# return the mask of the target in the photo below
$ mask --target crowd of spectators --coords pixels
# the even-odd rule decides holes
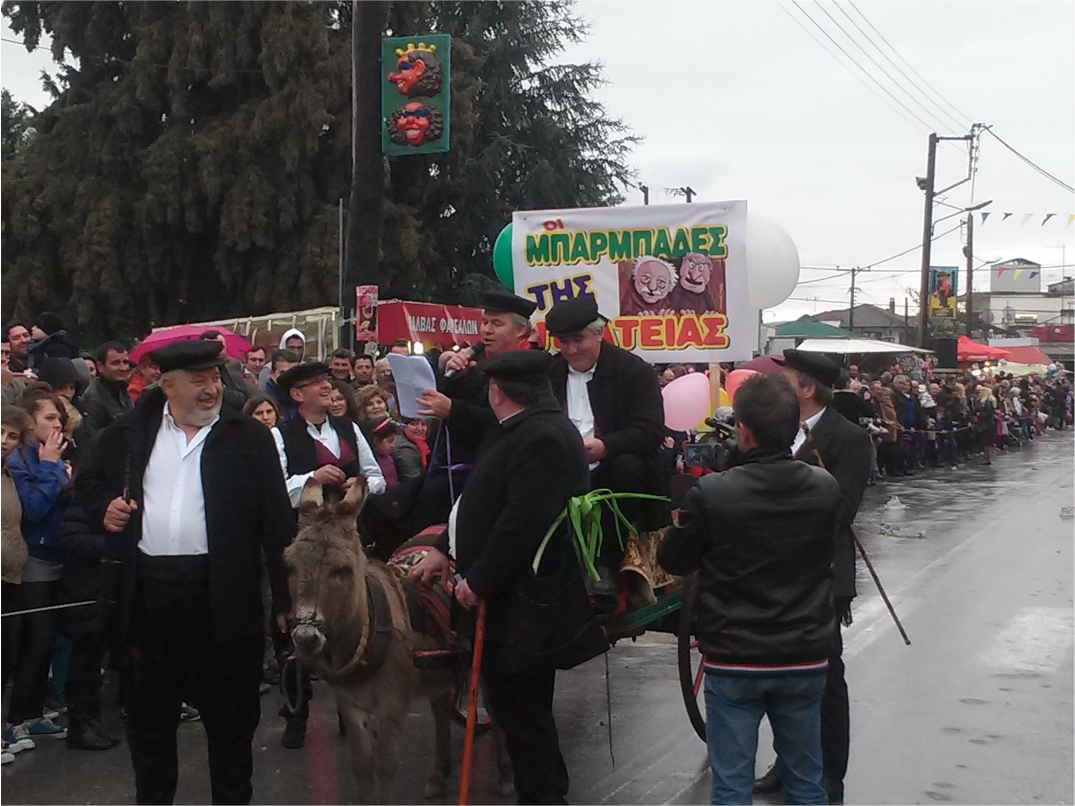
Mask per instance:
[[[119,742],[101,726],[102,666],[111,663],[109,637],[96,605],[102,590],[106,537],[100,526],[90,523],[74,498],[73,482],[94,446],[95,435],[136,406],[140,396],[160,382],[161,372],[148,353],[133,363],[125,343],[105,341],[91,353],[80,353],[57,315],[45,312],[29,326],[12,322],[3,331],[0,388],[2,393],[3,467],[2,484],[3,542],[2,611],[21,615],[3,618],[3,686],[11,686],[3,733],[2,763],[8,764],[43,737],[64,738],[72,749],[107,750]],[[354,422],[368,441],[389,488],[422,476],[430,454],[427,420],[399,418],[390,366],[373,355],[338,348],[327,357],[332,383],[331,414]],[[286,331],[276,350],[259,344],[221,368],[224,404],[245,412],[270,429],[295,416],[295,401],[275,384],[280,374],[303,360],[307,341],[300,330]],[[264,692],[278,681],[279,670],[271,651],[266,652]],[[206,330],[199,338],[227,342],[218,330]],[[406,344],[381,347],[381,354],[407,351]],[[198,720],[198,711],[184,705],[183,720]]]

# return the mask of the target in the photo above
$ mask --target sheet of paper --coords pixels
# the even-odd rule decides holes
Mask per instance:
[[[424,390],[437,389],[434,372],[428,360],[422,356],[390,353],[388,358],[396,388],[396,398],[402,418],[414,418],[419,416],[417,398]]]

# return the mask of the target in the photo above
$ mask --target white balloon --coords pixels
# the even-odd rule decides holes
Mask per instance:
[[[772,308],[786,300],[794,290],[799,278],[800,265],[798,252],[789,235],[780,227],[767,219],[748,212],[746,239],[747,287],[749,305],[753,308],[764,309]]]

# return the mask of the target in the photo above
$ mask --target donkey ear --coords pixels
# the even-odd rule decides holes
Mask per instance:
[[[310,514],[321,508],[324,502],[324,495],[322,487],[318,482],[311,477],[306,482],[301,492],[299,505],[300,515]]]
[[[368,491],[368,484],[365,475],[358,475],[353,480],[343,499],[335,507],[336,514],[341,517],[354,517],[361,508]]]

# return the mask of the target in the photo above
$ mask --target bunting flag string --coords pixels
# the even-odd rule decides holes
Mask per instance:
[[[1027,212],[1020,214],[1021,218],[1019,226],[1023,226],[1029,221],[1037,216],[1042,216],[1040,226],[1044,226],[1052,219],[1062,220],[1063,214],[1054,212],[1042,213]],[[993,211],[981,211],[980,216],[981,225],[984,225],[993,215]],[[1010,218],[1016,215],[1014,212],[1001,212],[1002,217],[998,222],[1002,224]],[[1066,222],[1065,227],[1070,226],[1075,220],[1075,213],[1071,213],[1066,215]],[[995,223],[998,221],[994,218]]]

